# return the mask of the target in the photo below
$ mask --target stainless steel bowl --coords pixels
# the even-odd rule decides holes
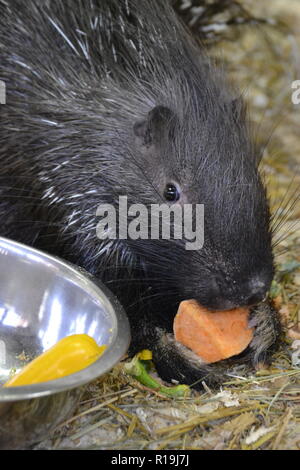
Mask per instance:
[[[110,370],[125,354],[129,345],[130,337],[128,321],[121,306],[114,296],[97,280],[82,270],[59,259],[29,247],[4,238],[0,238],[0,449],[17,448],[25,448],[43,439],[60,423],[69,417],[78,403],[86,384]],[[90,366],[78,372],[62,378],[38,384],[24,386],[3,388],[1,386],[9,377],[12,370],[21,368],[28,361],[39,355],[64,337],[75,333],[85,333],[93,337],[98,344],[108,344],[107,348],[102,356]]]

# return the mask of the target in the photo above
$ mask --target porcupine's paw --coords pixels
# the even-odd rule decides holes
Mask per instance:
[[[203,389],[203,382],[210,387],[214,388],[220,386],[225,380],[229,378],[227,374],[228,370],[227,361],[223,361],[213,364],[207,364],[191,350],[177,342],[172,334],[168,333],[160,328],[156,328],[155,342],[152,343],[151,348],[153,355],[153,359],[157,372],[161,378],[167,382],[172,383],[176,382],[189,385],[196,389]]]
[[[132,341],[129,350],[129,355],[132,356],[145,348],[152,351],[154,365],[159,376],[167,382],[171,383],[175,381],[181,384],[191,385],[196,389],[203,389],[203,381],[211,387],[215,387],[223,383],[228,376],[224,375],[224,369],[218,365],[226,361],[222,361],[216,365],[207,365],[192,351],[179,343],[175,340],[174,335],[163,328],[152,323],[144,321],[140,323],[135,322],[132,331]]]
[[[272,355],[278,348],[279,344],[279,340],[282,330],[277,311],[270,302],[265,301],[252,308],[250,314],[249,326],[254,328],[254,336],[248,348],[248,356],[253,366],[255,366],[259,363],[267,365],[270,363]]]

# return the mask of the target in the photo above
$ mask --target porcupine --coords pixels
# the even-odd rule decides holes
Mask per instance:
[[[255,326],[254,338],[241,360],[254,364],[266,359],[276,343],[279,329],[276,313],[264,299],[274,274],[268,198],[258,169],[260,153],[253,142],[243,101],[228,82],[223,68],[216,65],[194,41],[175,15],[168,0],[28,0],[0,0],[0,78],[6,84],[6,104],[0,105],[1,121],[0,135],[1,187],[0,218],[2,235],[57,255],[82,267],[105,283],[121,301],[129,317],[132,333],[131,354],[142,348],[151,348],[158,373],[167,381],[176,380],[197,386],[204,380],[212,386],[224,379],[224,363],[209,366],[201,364],[198,357],[175,341],[171,331],[179,301],[191,298],[210,309],[226,309],[251,305],[251,324]],[[127,196],[128,204],[141,203],[148,207],[152,204],[203,204],[205,209],[204,226],[205,239],[203,247],[197,251],[185,249],[185,240],[99,239],[96,233],[97,220],[96,211],[100,203],[117,206],[119,195]]]

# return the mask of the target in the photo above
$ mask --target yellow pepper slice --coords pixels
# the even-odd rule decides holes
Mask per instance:
[[[152,360],[152,351],[148,350],[149,349],[145,349],[141,351],[138,354],[138,358],[141,360]]]
[[[27,385],[38,383],[60,378],[69,375],[89,366],[101,356],[107,345],[99,346],[93,338],[85,334],[75,334],[66,337],[57,342],[53,347],[43,353],[25,366],[20,371],[4,384],[4,387],[9,387]]]

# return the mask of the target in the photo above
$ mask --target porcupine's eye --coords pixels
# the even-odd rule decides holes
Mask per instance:
[[[165,188],[164,193],[164,198],[169,202],[175,202],[179,200],[180,196],[180,192],[176,185],[173,183],[168,183]]]

